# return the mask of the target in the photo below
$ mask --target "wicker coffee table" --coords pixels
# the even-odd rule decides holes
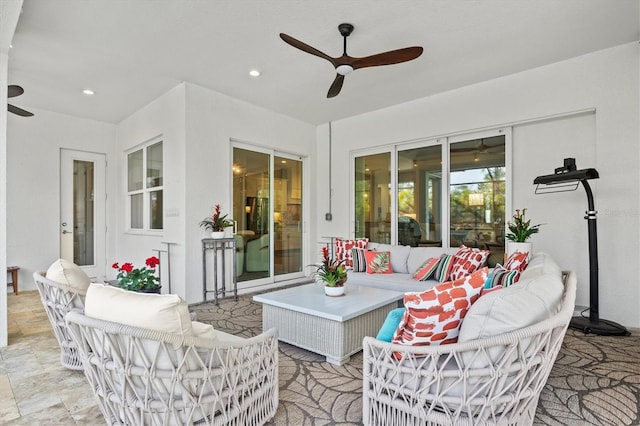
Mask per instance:
[[[279,340],[325,356],[328,363],[341,365],[349,360],[350,356],[362,350],[362,341],[365,336],[376,336],[389,311],[399,306],[404,294],[399,292],[347,284],[345,295],[338,297],[325,297],[323,284],[315,283],[254,296],[253,300],[263,304],[263,329],[277,328]]]

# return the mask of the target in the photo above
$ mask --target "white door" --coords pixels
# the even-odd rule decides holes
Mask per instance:
[[[105,220],[106,198],[105,178],[106,174],[106,162],[105,155],[87,152],[61,149],[61,188],[60,257],[69,260],[82,267],[89,276],[101,278],[106,274],[106,224]]]

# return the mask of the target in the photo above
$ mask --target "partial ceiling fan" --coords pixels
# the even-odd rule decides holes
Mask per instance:
[[[23,117],[30,117],[34,115],[34,114],[30,112],[10,104],[8,104],[7,108],[9,112],[10,112]],[[24,89],[20,86],[16,85],[8,85],[8,98],[16,97],[21,95],[24,93]]]
[[[456,148],[455,143],[451,146],[450,150],[453,152],[470,152],[483,153],[492,152],[492,149],[503,149],[501,145],[497,145],[493,146],[486,143],[486,139],[482,138],[478,144],[474,146],[470,147]]]
[[[352,57],[347,54],[347,37],[353,32],[354,26],[348,23],[342,23],[338,27],[340,33],[344,39],[344,47],[342,56],[334,58],[313,47],[306,44],[284,33],[280,33],[281,39],[292,46],[303,51],[327,60],[333,65],[337,73],[336,77],[331,85],[327,94],[327,98],[332,98],[339,94],[343,84],[345,76],[355,70],[361,68],[394,64],[405,62],[418,58],[423,53],[423,48],[418,46],[409,47],[401,49],[389,51],[361,58]]]

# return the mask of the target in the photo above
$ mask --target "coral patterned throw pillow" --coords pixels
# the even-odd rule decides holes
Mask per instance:
[[[351,240],[345,240],[338,238],[334,238],[334,258],[337,260],[343,260],[346,267],[350,268],[353,266],[352,253],[352,249],[355,248],[366,249],[369,240],[367,238]]]
[[[522,272],[525,270],[528,264],[528,260],[529,252],[524,252],[516,251],[509,256],[505,265],[504,268],[511,271],[516,270]]]
[[[369,274],[389,274],[393,273],[391,262],[391,257],[389,251],[366,251],[365,254],[367,262],[366,271]]]
[[[453,264],[448,279],[451,280],[456,280],[468,275],[485,265],[487,259],[490,254],[490,250],[482,250],[466,247],[463,244],[454,256]]]
[[[488,275],[488,268],[485,267],[459,280],[442,283],[426,291],[405,293],[404,300],[406,311],[393,337],[393,343],[417,346],[447,344],[456,342],[458,337],[460,325],[470,306],[479,296]]]

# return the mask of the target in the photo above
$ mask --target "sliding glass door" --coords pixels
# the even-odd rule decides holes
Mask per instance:
[[[236,220],[237,269],[238,281],[264,280],[265,282],[278,281],[302,276],[303,220],[303,160],[297,157],[273,151],[244,147],[233,147],[233,216]]]

